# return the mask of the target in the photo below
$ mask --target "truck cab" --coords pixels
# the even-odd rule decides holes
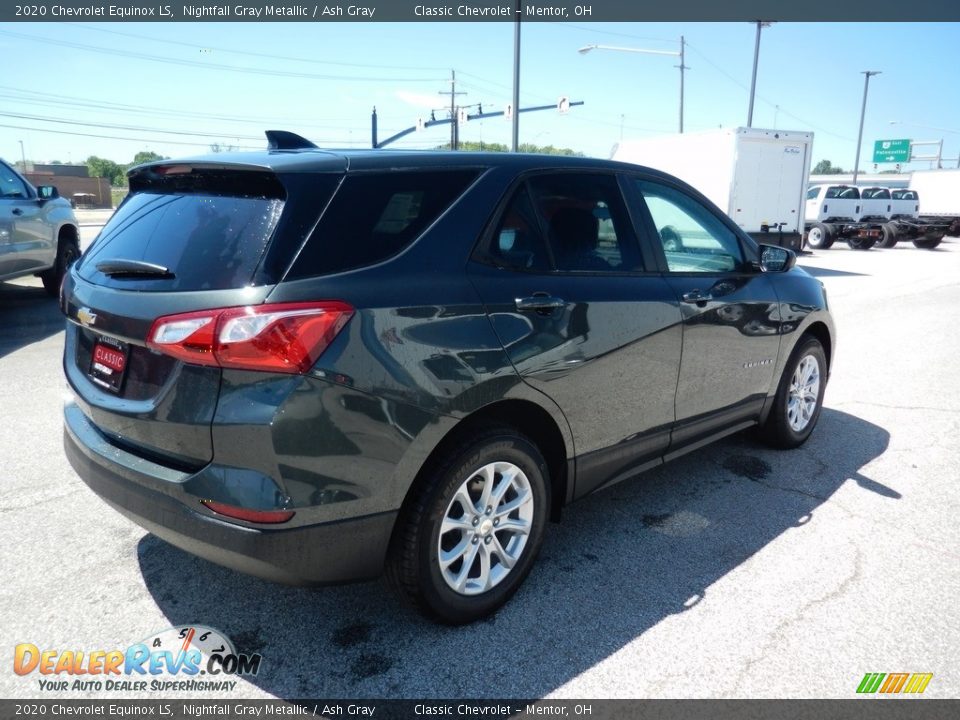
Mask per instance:
[[[857,187],[842,185],[814,185],[807,190],[805,210],[805,222],[810,223],[841,222],[854,222],[859,219],[861,212],[861,206],[860,193]]]
[[[889,188],[876,186],[859,188],[861,201],[859,216],[855,219],[863,221],[885,222],[891,218],[891,192]]]
[[[891,189],[891,219],[910,218],[915,218],[919,217],[919,195],[916,190],[906,189]]]

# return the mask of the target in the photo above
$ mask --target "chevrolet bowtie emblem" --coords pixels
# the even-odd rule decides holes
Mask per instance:
[[[95,322],[97,318],[97,314],[90,311],[89,308],[84,307],[77,310],[76,316],[78,321],[85,326],[92,326]]]

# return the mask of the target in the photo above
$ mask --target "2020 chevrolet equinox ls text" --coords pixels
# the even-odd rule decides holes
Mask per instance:
[[[435,620],[456,624],[484,617],[507,601],[531,570],[546,528],[566,503],[751,425],[774,447],[793,448],[806,441],[818,420],[834,344],[834,329],[821,283],[798,268],[790,250],[757,244],[702,195],[671,176],[638,166],[601,160],[530,155],[319,150],[294,134],[271,131],[269,151],[154,162],[130,171],[130,195],[63,281],[62,309],[68,318],[63,366],[74,396],[65,406],[65,450],[78,475],[103,499],[160,538],[208,560],[268,579],[295,584],[338,583],[386,575],[402,598]]]

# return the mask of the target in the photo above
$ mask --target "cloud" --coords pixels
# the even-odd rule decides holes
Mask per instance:
[[[439,95],[433,96],[420,93],[399,90],[394,92],[395,97],[403,102],[420,108],[435,109],[443,106],[443,98]]]

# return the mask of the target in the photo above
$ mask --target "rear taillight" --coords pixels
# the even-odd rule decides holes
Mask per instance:
[[[289,521],[295,515],[294,511],[286,511],[280,510],[268,511],[252,510],[209,500],[202,500],[201,504],[217,514],[250,522],[266,524],[277,524]]]
[[[200,311],[159,317],[153,324],[147,337],[147,347],[189,363],[270,372],[303,373],[309,370],[353,315],[353,307],[338,300],[308,303],[283,303]]]

